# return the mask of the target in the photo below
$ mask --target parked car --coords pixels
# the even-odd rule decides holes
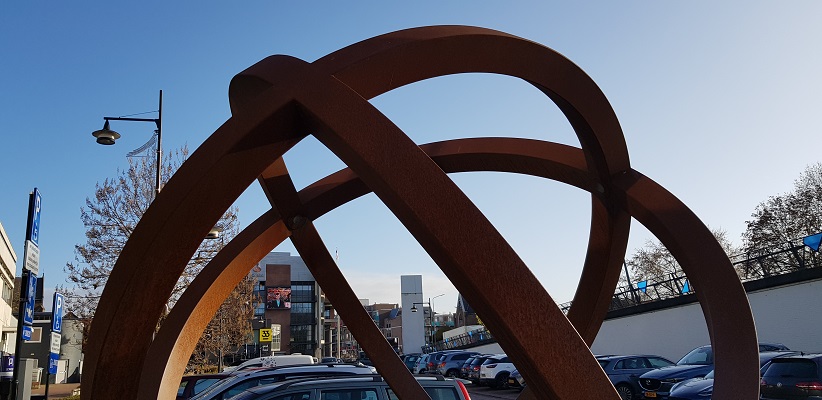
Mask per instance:
[[[469,367],[468,375],[466,379],[470,380],[474,384],[480,386],[481,384],[480,379],[480,375],[481,365],[489,358],[494,356],[487,354],[486,355],[482,355],[475,358],[474,359]]]
[[[320,361],[321,364],[328,364],[339,363],[343,363],[342,359],[335,357],[322,357]]]
[[[406,366],[412,373],[414,372],[414,368],[417,362],[421,356],[423,354],[419,353],[409,353],[411,354],[407,354],[403,357],[403,361]]]
[[[437,358],[436,373],[448,377],[459,377],[461,367],[466,360],[472,356],[478,354],[477,352],[459,351],[441,354],[442,355]]]
[[[526,386],[525,380],[519,372],[515,369],[509,376],[508,381],[508,386],[519,390],[523,390]]]
[[[307,379],[291,380],[269,385],[250,388],[236,396],[231,400],[284,400],[335,399],[378,400],[399,400],[396,395],[380,375],[368,378],[360,377],[343,377],[316,379]],[[464,385],[459,381],[436,376],[437,377],[416,377],[417,380],[432,400],[470,400],[470,396]]]
[[[460,378],[464,379],[468,379],[468,375],[471,363],[473,362],[475,358],[481,356],[481,354],[475,354],[477,355],[469,356],[469,358],[464,361],[460,369]]]
[[[322,364],[320,365],[313,365],[291,366],[241,371],[216,383],[196,396],[192,397],[192,400],[198,400],[227,399],[240,393],[249,388],[278,382],[289,379],[309,377],[322,377],[346,375],[377,375],[374,367],[356,364]]]
[[[822,353],[793,355],[774,358],[763,372],[760,384],[761,400],[785,399],[800,400],[822,399]]]
[[[200,393],[212,385],[223,379],[230,377],[231,373],[218,373],[214,374],[199,374],[183,376],[177,393],[176,400],[181,400],[188,399]]]
[[[675,365],[673,362],[660,356],[652,355],[610,355],[596,357],[600,364],[619,394],[622,400],[634,400],[641,392],[638,380],[640,375],[655,369]]]
[[[676,384],[671,388],[669,400],[703,400],[711,398],[714,381],[714,371],[710,371],[704,378],[695,378],[683,381]],[[762,351],[759,356],[761,368],[765,368],[769,362],[777,357],[781,357],[791,355],[798,354],[798,352],[792,351]]]
[[[679,360],[676,365],[662,368],[650,371],[640,376],[639,381],[641,387],[645,398],[652,398],[656,399],[667,400],[671,389],[674,384],[688,379],[706,376],[714,368],[714,359],[712,349],[710,345],[706,345],[694,349],[688,353]],[[759,343],[759,351],[786,350],[790,350],[785,346],[778,343]]]
[[[412,373],[417,374],[421,374],[426,372],[427,365],[430,354],[424,354],[419,357],[419,358],[416,363],[413,370],[412,369]]]
[[[429,357],[427,361],[426,369],[426,373],[437,373],[437,367],[440,358],[444,357],[446,354],[459,351],[460,350],[448,350],[444,351],[441,351],[429,353]]]
[[[245,361],[237,366],[226,367],[222,372],[226,372],[241,371],[246,369],[266,367],[275,367],[293,365],[305,365],[316,364],[316,360],[313,356],[301,354],[291,354],[287,355],[276,355],[260,357]]]
[[[492,388],[508,388],[508,378],[510,374],[516,367],[505,354],[499,354],[485,360],[480,367],[480,376],[479,380],[481,384],[487,385]]]

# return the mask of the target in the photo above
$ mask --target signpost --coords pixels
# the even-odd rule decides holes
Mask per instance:
[[[29,207],[24,252],[24,263],[22,271],[20,296],[17,332],[18,337],[15,346],[14,368],[12,374],[12,385],[10,398],[16,398],[20,381],[19,372],[23,341],[31,339],[34,311],[34,306],[37,283],[37,275],[39,271],[39,258],[40,252],[39,247],[41,204],[41,197],[38,189],[34,188],[33,192],[29,194]]]
[[[45,396],[48,397],[50,379],[50,375],[56,375],[58,371],[58,360],[60,359],[62,323],[64,304],[64,298],[62,294],[55,292],[54,294],[52,308],[52,326],[50,340],[50,345],[49,364],[46,379]]]

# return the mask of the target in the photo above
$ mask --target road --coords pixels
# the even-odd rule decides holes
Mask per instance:
[[[472,400],[481,400],[504,399],[516,399],[520,393],[518,390],[510,389],[491,389],[487,387],[481,387],[468,383],[465,385],[468,390]]]

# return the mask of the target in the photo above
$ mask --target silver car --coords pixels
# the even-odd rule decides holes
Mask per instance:
[[[290,379],[310,377],[328,377],[346,375],[375,375],[377,370],[373,367],[354,364],[322,364],[316,365],[289,366],[243,371],[222,380],[190,399],[197,400],[227,399],[253,387],[275,383]]]

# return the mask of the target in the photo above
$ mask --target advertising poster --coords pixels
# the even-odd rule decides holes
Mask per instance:
[[[267,287],[266,305],[266,309],[291,309],[291,287]]]

